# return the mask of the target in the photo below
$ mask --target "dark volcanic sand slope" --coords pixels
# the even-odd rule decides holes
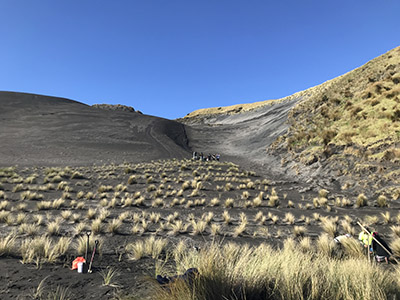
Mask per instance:
[[[8,92],[0,92],[0,165],[85,165],[94,164],[149,161],[155,159],[181,158],[187,156],[187,142],[184,126],[174,121],[149,116],[136,113],[120,111],[107,111],[99,109],[71,100],[37,95]]]
[[[199,118],[187,119],[181,120],[188,124],[187,131],[190,143],[190,147],[195,151],[207,153],[220,153],[224,159],[228,159],[243,165],[251,164],[254,166],[265,165],[272,171],[277,171],[280,167],[280,161],[277,161],[276,157],[269,156],[266,150],[278,137],[285,133],[288,127],[286,123],[289,110],[295,105],[301,97],[271,105],[264,106],[253,110],[236,114],[222,114],[204,115]]]

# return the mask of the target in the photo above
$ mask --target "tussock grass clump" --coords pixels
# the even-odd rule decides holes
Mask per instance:
[[[100,271],[100,274],[103,279],[103,282],[102,286],[107,286],[114,287],[116,288],[120,286],[115,282],[115,277],[117,277],[121,274],[117,270],[111,267],[110,267],[106,269],[108,270],[107,271],[103,270]]]
[[[93,220],[91,226],[91,230],[94,234],[98,234],[102,232],[103,230],[103,223],[102,225],[103,220],[100,218],[98,218]]]
[[[289,300],[300,299],[389,299],[399,295],[399,289],[395,278],[391,273],[376,266],[372,266],[364,259],[357,259],[351,258],[340,261],[313,254],[308,251],[298,251],[294,241],[286,241],[283,250],[276,250],[265,244],[254,247],[230,243],[223,245],[212,243],[198,251],[179,245],[182,249],[174,251],[174,258],[178,273],[182,273],[190,267],[196,267],[202,276],[195,278],[191,289],[182,282],[175,285],[170,289],[157,288],[151,298],[158,300],[174,300],[191,299],[235,299],[239,300],[250,299],[285,299]]]
[[[21,200],[38,200],[43,199],[43,195],[35,192],[27,191],[25,191],[20,194]]]
[[[10,234],[8,235],[0,238],[0,257],[3,257],[13,255],[16,253],[16,237],[14,234]]]
[[[329,192],[325,189],[320,189],[322,190],[319,190],[318,194],[320,198],[327,198],[327,196]]]
[[[253,201],[253,207],[260,207],[262,204],[262,199],[263,201],[262,197],[258,196],[254,198]]]
[[[366,217],[365,215],[364,222],[367,226],[368,224],[368,226],[377,224],[379,221],[379,217],[375,215],[367,215]]]
[[[301,251],[305,253],[313,251],[312,242],[310,237],[302,237],[299,242],[298,245]]]
[[[218,198],[214,197],[214,198],[210,200],[210,206],[215,207],[220,205],[220,200]]]
[[[122,225],[122,220],[115,218],[116,219],[112,219],[107,225],[106,230],[107,232],[112,234],[116,234],[120,233],[120,232]]]
[[[32,239],[24,239],[20,247],[20,251],[22,258],[21,262],[25,264],[26,263],[35,263],[38,267],[42,264],[47,262],[52,263],[56,262],[59,258],[67,252],[70,246],[71,242],[71,238],[63,237],[59,238],[57,242],[55,242],[51,239],[42,235],[41,237],[36,237]]]
[[[4,200],[0,202],[0,209],[1,211],[6,210],[8,210],[10,205],[10,202],[8,200]]]
[[[367,200],[368,200],[366,196],[362,193],[358,195],[355,206],[358,208],[361,207],[367,206],[368,204]]]
[[[234,206],[234,200],[233,198],[229,198],[225,200],[224,203],[224,207],[227,208],[233,208]]]
[[[268,206],[272,207],[276,207],[279,206],[280,202],[279,198],[276,194],[272,193],[269,198],[268,202]]]
[[[327,257],[332,257],[334,252],[335,244],[335,243],[332,238],[332,237],[327,234],[321,234],[317,240],[317,248],[320,254]]]
[[[30,224],[24,223],[19,226],[18,230],[20,234],[26,234],[28,236],[34,236],[38,234],[39,230],[39,228],[34,224]]]
[[[351,235],[355,235],[356,234],[356,230],[351,224],[348,220],[341,220],[340,224],[343,229],[344,232]]]
[[[400,226],[391,226],[390,228],[392,232],[392,234],[395,238],[396,237],[400,238]]]
[[[390,248],[392,249],[393,253],[396,257],[400,257],[400,238],[395,238],[395,240],[394,238],[390,244]]]
[[[210,227],[210,232],[211,236],[216,236],[220,234],[221,234],[221,225],[214,223],[212,223]]]
[[[334,219],[326,217],[326,218],[321,219],[321,226],[324,231],[332,238],[334,238],[337,234],[338,230],[336,221],[338,220]]]
[[[157,238],[157,239],[153,236],[152,236],[144,240],[139,240],[134,243],[130,243],[126,245],[125,250],[127,255],[129,259],[134,260],[138,260],[144,257],[151,257],[157,259],[162,253],[165,249],[169,242],[165,239],[161,239]]]
[[[167,233],[170,235],[172,235],[174,236],[180,233],[186,233],[190,224],[186,223],[186,224],[181,220],[176,220],[175,223],[171,224],[170,227],[171,230]]]
[[[60,225],[59,221],[52,221],[47,224],[47,234],[51,236],[58,235],[60,234]]]
[[[234,189],[232,184],[229,182],[225,184],[225,189],[226,191],[230,191]]]
[[[387,201],[387,197],[383,195],[380,195],[377,199],[377,206],[380,207],[387,207],[388,205]]]
[[[109,192],[113,190],[113,187],[109,185],[108,186],[106,185],[100,185],[98,189],[98,192],[101,193]]]
[[[229,225],[232,221],[232,219],[228,211],[226,210],[225,210],[222,215],[222,217],[224,221],[225,224]]]
[[[73,248],[76,252],[77,255],[84,255],[86,251],[87,243],[87,238],[85,234],[74,239]],[[88,252],[90,253],[92,249],[93,249],[95,245],[95,241],[98,240],[99,242],[98,247],[97,245],[96,251],[98,251],[98,253],[102,253],[101,252],[103,241],[99,236],[94,235],[90,237],[89,243],[89,247]]]
[[[12,190],[13,194],[14,193],[26,190],[26,187],[22,184],[18,184],[14,186]]]
[[[241,197],[242,199],[246,200],[250,197],[250,193],[247,191],[243,191]]]
[[[192,220],[191,224],[192,226],[192,230],[191,234],[194,235],[196,235],[204,233],[207,227],[208,223],[204,220]]]
[[[85,223],[77,223],[75,227],[74,228],[74,233],[75,235],[79,235],[83,233],[87,228]]]
[[[363,249],[363,248],[357,240],[353,238],[346,238],[341,240],[341,244],[343,247],[345,255],[346,255],[353,258],[361,258],[365,257],[365,255]]]
[[[135,184],[138,182],[137,179],[136,175],[131,175],[128,179],[127,183],[130,185]]]
[[[388,212],[383,213],[383,211],[381,214],[383,221],[384,224],[388,224],[391,223],[391,217],[390,212],[386,211]]]
[[[286,213],[284,219],[284,221],[288,223],[289,224],[293,225],[295,222],[295,216],[291,213]]]
[[[42,210],[49,210],[52,206],[52,202],[50,201],[41,201],[37,203],[36,206],[39,211]]]
[[[305,235],[303,234],[305,234],[307,230],[305,226],[294,226],[293,231],[293,235],[296,237],[301,237]]]

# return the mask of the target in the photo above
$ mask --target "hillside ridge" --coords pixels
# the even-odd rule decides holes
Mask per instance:
[[[74,100],[33,94],[12,92],[0,92],[0,136],[2,143],[0,150],[0,165],[6,166],[15,165],[86,165],[110,163],[135,162],[174,158],[183,158],[189,155],[188,143],[184,126],[176,121],[120,110],[109,110],[99,109]]]

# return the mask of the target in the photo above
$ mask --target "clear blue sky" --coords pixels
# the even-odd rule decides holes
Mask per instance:
[[[89,104],[105,103],[130,105],[144,113],[172,119],[182,117],[195,109],[252,102],[283,97],[326,81],[355,68],[393,48],[400,45],[400,0],[338,0],[334,1],[308,0],[273,1],[233,0],[67,0],[0,0],[0,90],[36,93],[69,98]]]

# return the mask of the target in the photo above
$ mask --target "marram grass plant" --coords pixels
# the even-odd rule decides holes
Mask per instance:
[[[341,260],[322,255],[318,255],[311,251],[300,251],[297,243],[291,239],[284,243],[283,249],[277,250],[265,244],[254,247],[229,243],[223,245],[212,243],[198,251],[185,247],[178,251],[174,251],[174,256],[177,272],[181,274],[189,268],[196,267],[201,275],[196,277],[190,286],[179,280],[167,289],[160,288],[157,283],[150,299],[163,300],[181,300],[186,299],[197,300],[232,299],[239,300],[260,299],[285,299],[289,300],[306,299],[342,299],[346,300],[363,299],[371,300],[376,299],[398,299],[400,291],[396,275],[375,265],[370,265],[365,258],[346,258]],[[304,243],[303,249],[308,249],[308,243]]]

